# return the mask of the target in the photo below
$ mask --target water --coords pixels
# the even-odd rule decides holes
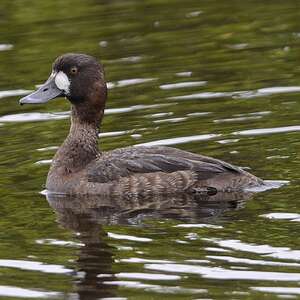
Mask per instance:
[[[299,59],[300,48],[299,5],[296,1],[188,1],[77,1],[14,1],[2,0],[0,4],[0,127],[1,143],[0,162],[0,299],[99,299],[103,298],[126,299],[242,299],[296,299],[300,297],[300,252],[299,229],[300,222],[299,185],[300,76]],[[70,51],[88,53],[100,58],[104,64],[109,85],[109,100],[100,136],[102,149],[107,150],[130,145],[168,145],[218,158],[247,168],[264,179],[290,181],[284,187],[255,194],[218,195],[209,199],[184,197],[142,199],[130,202],[120,199],[74,198],[48,197],[42,193],[49,164],[54,153],[68,132],[69,103],[61,99],[42,106],[18,106],[18,99],[44,81],[49,76],[51,63],[57,55]]]

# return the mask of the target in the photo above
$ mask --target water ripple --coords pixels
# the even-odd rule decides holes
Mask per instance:
[[[250,289],[257,291],[268,293],[284,294],[284,295],[289,294],[300,295],[300,288],[296,287],[263,287],[259,286],[261,287],[250,287]]]
[[[266,257],[270,257],[274,258],[279,259],[291,260],[300,261],[300,250],[293,250],[287,249],[289,250],[285,251],[276,252],[265,255]]]
[[[12,260],[0,259],[0,267],[11,268],[15,268],[25,270],[35,271],[39,271],[45,273],[66,274],[67,274],[74,271],[71,269],[65,268],[64,266],[51,264],[45,264],[41,262],[32,261],[18,260]]]
[[[195,112],[191,113],[189,113],[186,115],[190,117],[194,117],[205,116],[210,114],[213,112]]]
[[[227,253],[232,251],[227,249],[216,247],[205,247],[204,249],[207,251],[216,252],[218,252]]]
[[[189,82],[182,82],[170,84],[166,84],[160,85],[160,89],[165,90],[170,90],[174,89],[185,88],[201,86],[205,86],[207,83],[207,81],[193,81]]]
[[[209,224],[196,224],[192,223],[194,224],[181,224],[175,225],[172,227],[187,228],[207,228],[220,229],[224,227],[222,226],[215,225]]]
[[[158,270],[168,272],[183,273],[196,274],[200,275],[204,278],[216,279],[225,280],[253,280],[276,281],[300,281],[300,273],[275,272],[253,271],[249,271],[231,270],[219,267],[196,266],[192,265],[180,264],[146,264],[144,268],[151,270]]]
[[[176,76],[181,77],[188,77],[192,76],[192,72],[191,71],[187,71],[185,72],[179,72],[175,74]]]
[[[239,258],[228,256],[218,256],[208,255],[205,257],[216,260],[220,260],[225,261],[231,263],[240,263],[250,265],[254,265],[273,266],[277,266],[296,267],[300,267],[300,264],[296,263],[278,262],[262,260],[258,260],[243,258]]]
[[[84,245],[82,243],[78,243],[71,241],[67,241],[52,239],[39,239],[35,241],[37,242],[35,243],[40,244],[51,245],[60,246],[75,247],[79,247]]]
[[[57,146],[48,146],[50,147],[46,147],[35,149],[38,151],[42,152],[56,150],[60,147]]]
[[[293,93],[300,92],[300,86],[290,86],[288,87],[272,87],[259,89],[255,91],[250,91],[241,93],[240,97],[243,98],[253,98],[257,97],[273,95],[274,94]],[[238,93],[237,96],[239,96]]]
[[[189,13],[186,14],[186,17],[189,18],[198,17],[199,15],[203,13],[203,11],[199,11],[201,10],[197,11],[193,11]]]
[[[173,112],[164,112],[160,113],[157,113],[145,116],[148,118],[158,118],[163,117],[170,116],[174,114]]]
[[[63,112],[43,113],[38,112],[22,113],[17,114],[5,115],[0,117],[0,122],[30,122],[41,121],[58,120],[65,119],[69,118],[70,112],[68,111],[61,111]],[[119,108],[106,109],[104,114],[113,114],[126,113],[144,109],[159,108],[167,106],[169,106],[169,104],[154,104],[152,105],[135,105],[127,107]]]
[[[112,137],[124,135],[130,132],[128,131],[114,131],[112,132],[108,132],[100,133],[98,134],[99,138],[108,137]]]
[[[158,123],[156,124],[165,123],[174,123],[181,122],[187,120],[187,117],[179,117],[175,118],[163,119],[158,120],[154,120],[153,123]]]
[[[184,293],[196,294],[199,293],[205,293],[208,291],[205,289],[200,289],[184,288],[177,286],[165,286],[159,285],[147,284],[136,281],[105,281],[104,284],[121,286],[122,287],[129,288],[142,289],[146,291],[161,293],[173,294]]]
[[[138,56],[133,56],[125,57],[117,59],[110,60],[107,62],[105,63],[115,63],[124,62],[135,63],[139,62],[145,58],[145,56],[140,56],[136,55]]]
[[[291,132],[300,131],[300,126],[288,126],[284,127],[280,127],[268,128],[255,129],[245,130],[241,131],[233,132],[234,135],[253,136],[258,135],[262,135],[278,133],[282,133]]]
[[[209,140],[222,135],[219,134],[205,134],[201,135],[198,135],[181,137],[166,139],[159,140],[155,141],[138,144],[134,145],[135,146],[149,146],[166,145],[170,145],[186,143],[196,141],[200,141]]]
[[[149,263],[158,263],[158,264],[162,263],[172,264],[170,263],[175,263],[174,261],[166,260],[152,259],[148,259],[133,257],[129,257],[131,258],[121,259],[120,260],[121,262],[134,263],[142,263],[140,264]]]
[[[2,286],[4,285],[0,286],[0,296],[7,297],[11,297],[32,298],[55,298],[59,296],[61,296],[61,294],[57,292],[53,292],[37,290],[28,289],[11,286]]]
[[[202,93],[197,93],[188,95],[176,96],[169,97],[166,99],[175,100],[183,100],[200,99],[211,99],[216,98],[229,97],[233,95],[233,93],[229,92],[200,92]]]
[[[175,275],[169,275],[158,273],[160,274],[148,273],[128,273],[122,272],[124,273],[119,273],[114,275],[118,278],[121,278],[135,279],[154,280],[177,280],[181,279],[181,276]]]
[[[258,112],[245,113],[241,113],[233,115],[239,117],[250,116],[263,116],[268,115],[272,113],[272,111],[256,111]]]
[[[242,50],[247,48],[248,46],[248,44],[246,43],[242,43],[238,44],[235,44],[227,45],[228,48],[235,50]]]
[[[246,116],[244,117],[229,118],[221,119],[217,119],[212,121],[215,123],[220,123],[235,122],[239,122],[253,120],[261,119],[263,117],[261,116]]]
[[[118,234],[109,232],[107,233],[108,237],[115,239],[127,240],[131,241],[140,242],[150,242],[153,240],[149,238],[139,237],[127,235]]]
[[[52,163],[52,159],[49,159],[45,160],[40,160],[35,162],[34,164],[39,165],[48,165]]]
[[[250,244],[244,243],[238,240],[225,240],[211,239],[205,238],[207,239],[202,239],[205,240],[210,241],[217,244],[222,247],[226,248],[230,248],[235,250],[254,253],[259,254],[263,254],[265,258],[266,257],[270,257],[278,259],[282,259],[300,261],[300,250],[292,250],[288,247],[275,247],[267,245],[260,245]]]
[[[239,139],[223,139],[225,140],[220,140],[216,142],[222,144],[227,144],[239,142]]]
[[[109,89],[123,87],[140,84],[150,82],[158,79],[156,78],[132,78],[134,79],[129,79],[121,80],[114,82],[108,82],[107,84],[107,88]]]
[[[266,254],[285,251],[289,251],[291,249],[287,247],[274,247],[267,245],[258,245],[245,243],[239,240],[223,240],[215,239],[205,238],[202,240],[204,240],[215,243],[224,248],[228,248],[233,249],[238,251],[242,251],[254,253],[259,254]]]
[[[292,220],[300,218],[300,214],[296,213],[267,213],[269,214],[264,214],[259,216],[264,217],[269,219],[286,220]]]
[[[124,113],[131,112],[139,110],[155,108],[160,108],[165,107],[170,105],[168,104],[154,104],[150,105],[135,105],[127,107],[119,108],[107,109],[105,110],[105,114],[109,114]]]
[[[292,86],[288,87],[274,87],[264,88],[256,90],[250,91],[245,91],[223,92],[204,92],[185,95],[168,97],[167,99],[174,100],[180,100],[203,99],[207,99],[220,98],[229,97],[247,99],[272,95],[277,94],[293,93],[300,92],[300,86]]]
[[[0,51],[7,51],[13,49],[14,46],[11,44],[0,44]]]
[[[43,113],[33,112],[31,113],[24,113],[1,116],[0,119],[1,122],[31,122],[42,121],[57,120],[64,119],[68,118],[69,114],[63,113]]]
[[[18,89],[14,90],[10,90],[4,91],[0,91],[0,99],[3,98],[17,96],[21,96],[26,95],[32,92],[32,90]]]

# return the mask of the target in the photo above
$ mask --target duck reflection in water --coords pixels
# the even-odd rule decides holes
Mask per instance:
[[[65,228],[74,232],[81,245],[76,263],[77,271],[79,276],[75,276],[75,289],[79,299],[98,299],[106,297],[115,297],[117,294],[117,286],[112,283],[118,279],[114,276],[113,267],[114,261],[113,256],[116,250],[107,243],[107,235],[102,225],[122,224],[125,225],[142,225],[144,220],[152,218],[165,219],[167,218],[191,223],[200,222],[212,222],[227,211],[236,210],[242,208],[246,200],[251,197],[252,193],[218,193],[212,196],[206,195],[188,195],[182,194],[176,197],[161,196],[145,198],[135,197],[125,199],[120,197],[107,197],[91,195],[78,196],[66,196],[48,193],[46,196],[51,207],[56,211],[58,223]]]

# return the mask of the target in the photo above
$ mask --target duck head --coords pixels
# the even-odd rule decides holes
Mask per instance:
[[[94,57],[83,54],[68,53],[57,58],[53,64],[52,70],[51,74],[46,82],[38,88],[38,90],[20,99],[20,104],[38,104],[45,103],[52,99],[59,97],[64,96],[76,107],[89,107],[94,110],[103,111],[105,104],[107,92],[107,89],[104,77],[104,72],[102,67]]]

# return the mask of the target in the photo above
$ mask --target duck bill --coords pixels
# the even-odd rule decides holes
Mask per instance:
[[[55,81],[55,76],[50,76],[48,80],[34,92],[20,99],[19,102],[21,105],[26,104],[38,104],[45,103],[52,99],[56,98],[63,95],[63,92],[56,86]]]

